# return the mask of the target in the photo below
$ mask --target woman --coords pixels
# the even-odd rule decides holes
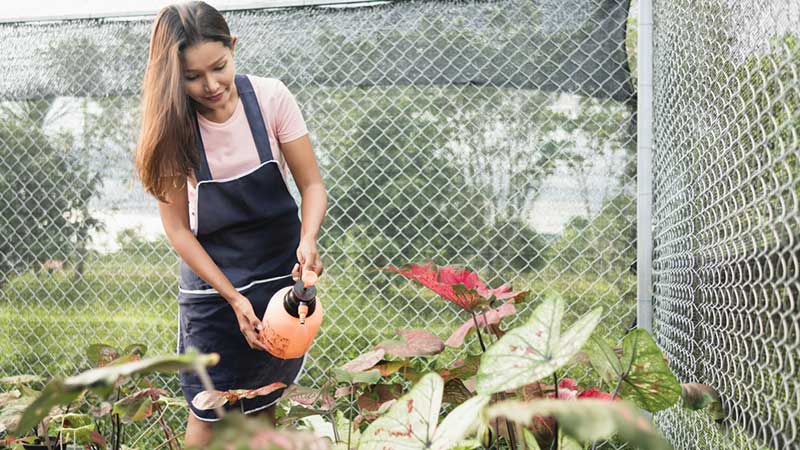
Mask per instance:
[[[178,352],[190,347],[221,354],[219,364],[208,369],[216,390],[253,389],[279,381],[289,385],[299,376],[305,357],[285,361],[269,354],[258,338],[264,311],[272,294],[297,280],[304,269],[321,275],[323,268],[315,241],[326,210],[327,198],[303,118],[292,94],[280,80],[236,74],[233,58],[236,41],[220,12],[202,1],[163,7],[153,25],[142,96],[142,127],[136,154],[136,166],[145,190],[157,198],[162,222],[168,239],[180,257],[179,318]],[[211,422],[218,419],[212,410],[198,410],[192,405],[184,445],[203,446],[211,439]],[[244,400],[233,407],[249,413],[264,411],[274,420],[274,403],[281,394],[281,389],[267,396]],[[195,374],[180,374],[182,389],[188,403],[204,388]],[[302,197],[300,221],[297,205],[284,182],[287,163]]]

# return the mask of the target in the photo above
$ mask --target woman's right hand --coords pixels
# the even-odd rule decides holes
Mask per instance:
[[[240,330],[251,348],[266,351],[268,351],[264,344],[260,341],[259,336],[263,326],[260,319],[256,317],[250,301],[243,295],[239,294],[236,298],[229,302],[236,315]]]

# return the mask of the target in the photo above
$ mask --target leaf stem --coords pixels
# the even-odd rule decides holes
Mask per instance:
[[[161,444],[153,450],[158,450],[167,445],[171,445],[172,443],[172,441],[174,441],[178,439],[178,435],[176,435],[166,442]]]
[[[350,412],[350,416],[348,424],[348,436],[347,449],[350,450],[351,448],[351,433],[353,420],[352,413],[353,404],[354,400],[353,400],[355,388],[351,380],[350,387],[350,407],[351,411]]]
[[[332,412],[328,410],[327,415],[333,425],[333,429],[334,437],[336,443],[342,442],[339,434],[337,425],[336,420],[334,414],[330,413]]]
[[[210,392],[214,390],[213,382],[208,374],[204,365],[198,362],[195,365],[194,369],[201,381],[204,389]],[[224,409],[220,406],[215,406],[215,412],[220,420],[225,414]]]
[[[554,438],[551,444],[551,450],[558,450],[559,446],[559,428],[557,419],[554,418],[554,428],[553,435],[554,433]],[[558,388],[558,376],[556,370],[553,374],[553,378],[555,393],[555,398],[557,401],[559,397]]]
[[[615,400],[618,395],[624,378],[624,375],[620,375],[616,386],[613,393],[612,392],[612,396],[611,400]]]
[[[504,418],[508,434],[509,440],[509,444],[512,450],[518,447],[515,434],[514,428],[511,424],[511,422],[508,418]],[[487,327],[489,326],[486,317],[486,310],[484,309],[482,313],[482,317]],[[501,400],[505,400],[506,396],[504,392],[501,392],[497,394]],[[488,336],[489,343],[492,344],[491,333]],[[476,328],[480,334],[480,331],[476,324]],[[497,339],[499,340],[500,336],[496,334]],[[499,433],[499,427],[498,430]]]
[[[158,409],[156,410],[161,412],[159,418],[150,425],[130,444],[131,448],[135,448],[136,444],[157,424],[162,423],[162,429],[163,425],[162,418],[166,412],[166,408],[162,409],[157,407],[159,405],[154,405]],[[166,437],[169,442],[170,436],[166,430],[164,430],[167,435]]]
[[[486,348],[481,334],[480,328],[478,324],[476,316],[474,312],[475,311],[470,311],[472,315],[473,320],[478,335],[479,341],[482,350],[482,354],[486,352]]]

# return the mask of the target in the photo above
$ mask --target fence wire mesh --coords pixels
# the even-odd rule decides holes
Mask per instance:
[[[555,291],[566,298],[573,318],[600,304],[604,309],[603,334],[615,342],[635,319],[635,140],[632,110],[635,106],[626,48],[628,1],[605,0],[535,1],[534,0],[460,2],[414,1],[346,8],[295,8],[226,12],[233,33],[239,37],[235,59],[238,72],[282,79],[295,95],[306,120],[329,194],[329,211],[318,242],[326,269],[319,290],[326,305],[326,322],[312,350],[301,384],[316,385],[324,372],[391,336],[396,328],[424,328],[445,337],[467,318],[421,289],[377,269],[384,266],[428,261],[472,267],[493,287],[507,281],[538,296]],[[0,25],[0,115],[0,324],[0,376],[33,373],[43,375],[70,374],[89,366],[82,353],[89,344],[103,342],[119,347],[138,342],[148,344],[150,355],[174,352],[177,322],[177,256],[164,238],[154,200],[145,196],[133,175],[131,154],[139,129],[139,93],[152,17]],[[161,380],[179,393],[175,377]],[[477,341],[466,345],[476,354]]]
[[[800,5],[793,1],[669,1],[654,1],[654,207],[654,327],[657,338],[682,382],[703,382],[719,390],[730,416],[720,425],[676,409],[659,415],[657,422],[678,449],[800,449],[800,376],[800,331],[798,241],[798,193],[800,189],[798,139],[800,120],[800,43],[797,32],[800,21]]]

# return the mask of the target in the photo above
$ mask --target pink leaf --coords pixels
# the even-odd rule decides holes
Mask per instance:
[[[476,317],[479,326],[486,327],[488,322],[489,325],[498,324],[504,318],[515,314],[516,310],[514,306],[511,302],[506,302],[498,308],[489,310],[484,314],[477,314]],[[447,340],[444,344],[450,347],[458,347],[462,345],[467,335],[475,326],[473,319],[469,319],[456,330]]]
[[[559,383],[559,388],[569,389],[574,390],[578,390],[579,388],[576,381],[570,378],[563,378]]]
[[[381,361],[385,354],[385,350],[380,348],[369,352],[368,352],[358,357],[342,366],[342,369],[352,373],[361,372],[371,368]]]
[[[398,329],[397,334],[403,338],[403,342],[390,341],[379,344],[376,348],[385,350],[388,353],[395,356],[404,357],[425,356],[439,354],[444,348],[444,344],[440,338],[433,334],[425,330],[419,329]]]
[[[265,396],[271,394],[271,393],[280,389],[286,387],[286,384],[279,382],[275,382],[270,384],[256,389],[248,390],[242,393],[239,398],[243,398],[250,399],[260,396]]]
[[[222,391],[214,390],[212,391],[200,391],[192,400],[192,405],[201,410],[206,410],[213,409],[219,406],[226,404],[228,400]]]
[[[298,403],[305,406],[310,406],[314,404],[316,400],[320,397],[321,393],[320,391],[312,388],[296,385],[292,385],[283,392],[282,399],[287,399]]]
[[[334,398],[340,398],[349,395],[353,392],[353,387],[349,385],[337,388],[334,393]]]
[[[611,394],[602,391],[597,388],[591,388],[587,390],[582,392],[578,396],[578,398],[593,398],[603,400],[611,400],[613,399]]]
[[[527,292],[512,292],[510,286],[506,285],[493,289],[487,286],[479,277],[477,273],[464,268],[449,266],[438,268],[430,261],[423,264],[400,267],[388,266],[384,270],[392,271],[418,282],[427,287],[445,299],[468,311],[474,311],[487,305],[489,301],[494,299],[503,300],[509,299],[514,301],[519,300],[527,294]]]

